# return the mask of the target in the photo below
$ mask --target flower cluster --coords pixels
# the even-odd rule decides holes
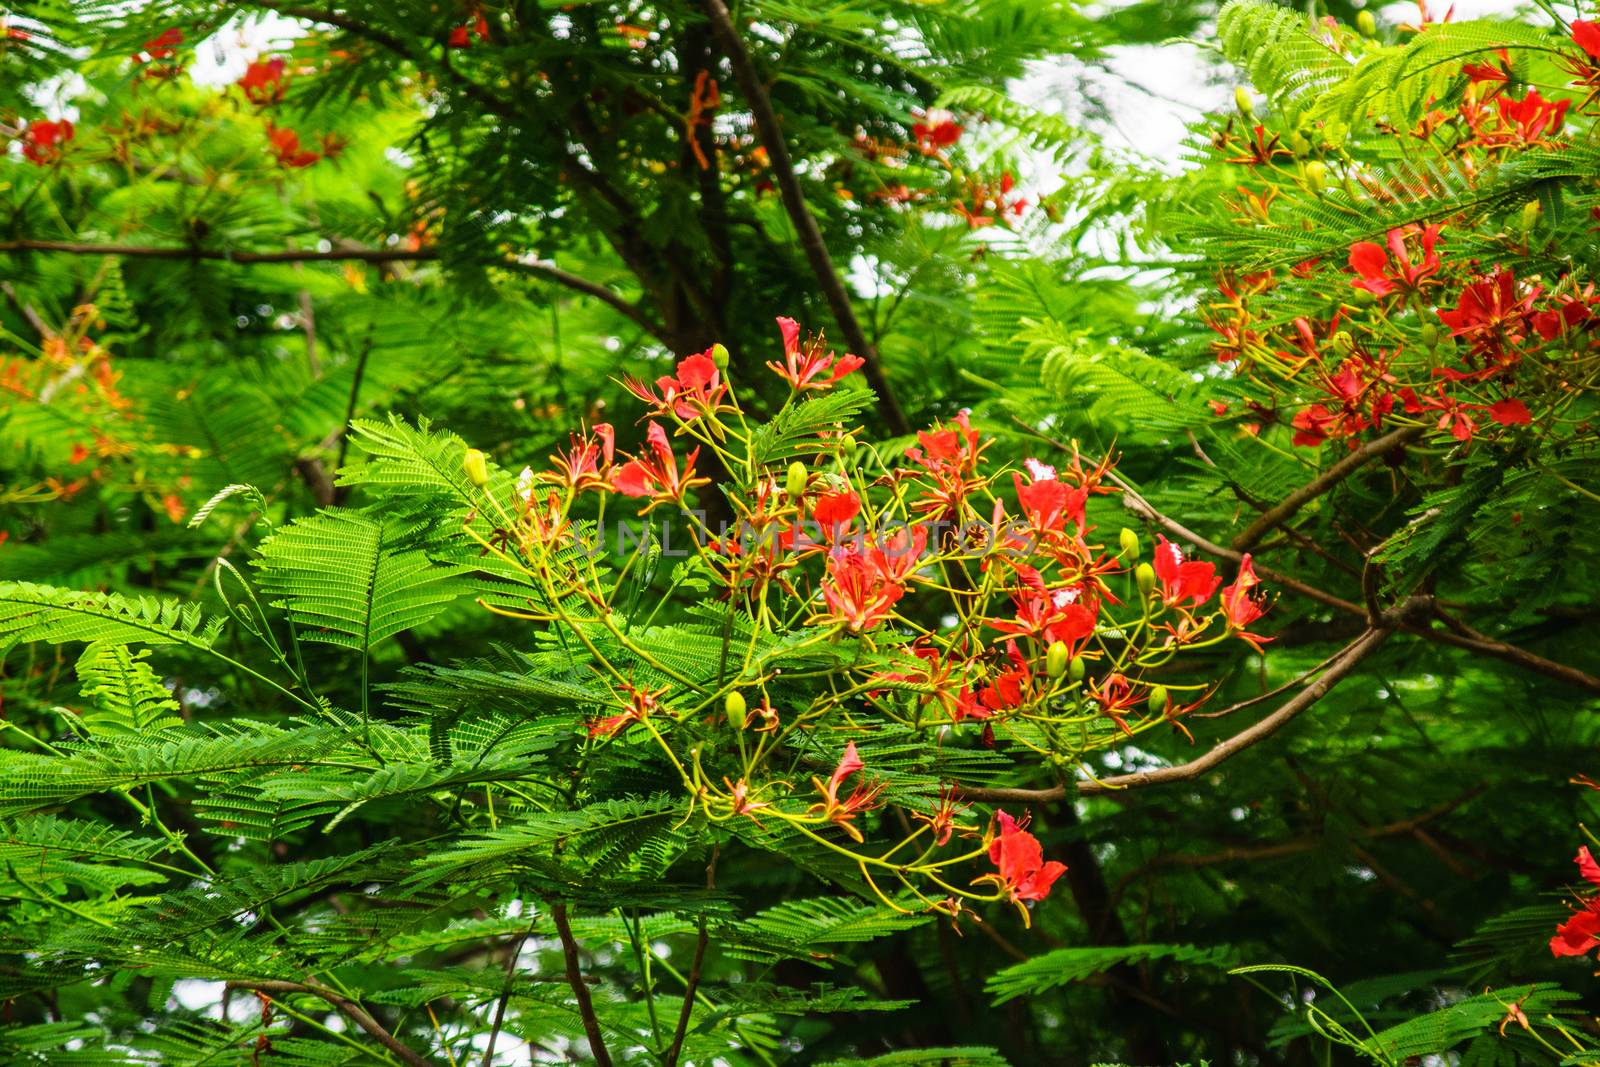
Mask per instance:
[[[960,784],[944,780],[936,794],[895,788],[873,762],[873,741],[882,734],[923,736],[930,745],[977,746],[1088,774],[1087,754],[1154,728],[1176,729],[1211,693],[1208,683],[1183,681],[1172,662],[1183,653],[1238,639],[1259,651],[1268,639],[1251,631],[1266,609],[1249,555],[1230,577],[1161,536],[1146,563],[1138,532],[1125,528],[1107,547],[1090,518],[1098,500],[1118,493],[1111,457],[1089,460],[1069,443],[1055,464],[1027,457],[1016,470],[991,462],[992,446],[965,411],[920,433],[897,455],[864,443],[834,415],[812,425],[810,412],[856,410],[869,396],[850,380],[864,361],[779,318],[779,356],[766,366],[787,388],[787,401],[764,425],[755,423],[729,377],[729,354],[720,344],[678,360],[669,373],[622,382],[643,407],[643,444],[629,452],[610,423],[575,432],[546,468],[497,481],[482,453],[468,452],[465,471],[487,494],[496,529],[486,536],[470,519],[466,533],[542,592],[522,606],[493,608],[579,635],[614,697],[588,721],[591,743],[655,746],[677,772],[693,812],[752,832],[796,834],[852,859],[870,884],[889,877],[910,897],[879,894],[896,908],[908,900],[956,916],[972,902],[1007,901],[1025,907],[1044,898],[1063,871],[1019,819],[968,820]],[[722,669],[708,682],[653,656],[619,620],[623,611],[598,520],[613,500],[637,516],[677,515],[687,525],[694,552],[675,581],[703,581],[727,618]],[[716,528],[696,508],[717,496],[727,514]],[[959,868],[986,859],[992,868],[959,885]],[[897,825],[905,837],[883,847],[873,839]],[[641,559],[639,543],[619,564],[624,575]],[[879,814],[891,803],[907,810],[898,824]],[[780,436],[793,425],[810,427],[797,438]]]
[[[1594,287],[1549,247],[1558,230],[1539,199],[1513,204],[1509,216],[1476,218],[1466,212],[1430,211],[1428,201],[1446,183],[1423,174],[1457,174],[1474,183],[1521,152],[1560,153],[1572,145],[1574,119],[1591,124],[1600,81],[1600,25],[1580,20],[1571,24],[1573,51],[1559,59],[1583,97],[1567,98],[1552,87],[1528,88],[1533,53],[1498,49],[1490,62],[1476,51],[1460,60],[1460,90],[1427,103],[1415,128],[1375,127],[1384,138],[1406,137],[1409,154],[1423,160],[1402,177],[1385,178],[1343,129],[1309,122],[1275,131],[1255,118],[1247,93],[1239,99],[1248,130],[1230,120],[1212,139],[1224,161],[1245,169],[1232,215],[1241,227],[1284,226],[1289,207],[1322,201],[1353,216],[1409,204],[1420,221],[1393,226],[1352,242],[1339,256],[1316,255],[1287,267],[1224,273],[1205,313],[1216,357],[1258,388],[1242,410],[1220,403],[1214,407],[1252,434],[1273,423],[1288,423],[1296,446],[1315,448],[1334,441],[1352,449],[1382,433],[1409,425],[1447,445],[1518,433],[1518,426],[1547,425],[1587,389],[1600,360]],[[1359,59],[1369,46],[1361,36],[1327,23],[1328,45]]]

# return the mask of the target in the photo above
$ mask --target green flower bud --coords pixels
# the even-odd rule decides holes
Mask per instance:
[[[1302,170],[1306,183],[1312,192],[1320,194],[1326,187],[1327,168],[1325,163],[1318,160],[1312,160],[1305,163]]]
[[[1363,10],[1357,14],[1356,23],[1358,31],[1365,37],[1375,37],[1377,30],[1375,17],[1371,11]]]
[[[1161,713],[1165,711],[1169,702],[1169,695],[1167,689],[1163,686],[1157,685],[1150,690],[1148,698],[1148,706],[1153,713]]]
[[[1354,351],[1355,345],[1354,339],[1348,331],[1340,330],[1334,334],[1331,344],[1334,352],[1341,356],[1348,356]]]
[[[854,455],[859,446],[859,441],[852,435],[846,434],[840,440],[840,446],[841,454],[848,457]]]
[[[1537,224],[1542,212],[1542,206],[1538,200],[1530,200],[1524,204],[1521,212],[1520,223],[1523,231],[1531,231]]]
[[[1254,106],[1249,89],[1244,86],[1236,86],[1234,93],[1236,106],[1240,114],[1248,118],[1254,117]]]
[[[788,467],[785,486],[788,497],[792,500],[798,500],[803,496],[807,485],[808,475],[807,469],[803,463],[795,461]]]
[[[1420,338],[1425,347],[1431,350],[1438,346],[1441,335],[1439,328],[1434,323],[1425,323],[1420,329]]]
[[[1136,583],[1140,593],[1147,597],[1153,592],[1156,586],[1157,577],[1153,568],[1149,563],[1140,563],[1135,572]]]
[[[469,448],[464,455],[463,465],[465,472],[475,486],[483,486],[489,481],[489,475],[485,453],[475,448]]]
[[[1312,145],[1304,134],[1297,130],[1290,132],[1285,140],[1289,148],[1298,156],[1303,156],[1310,152]]]
[[[1137,533],[1131,529],[1125,527],[1120,530],[1120,557],[1126,560],[1133,560],[1138,558],[1140,554],[1140,543]]]
[[[1068,673],[1069,680],[1075,683],[1082,681],[1086,673],[1086,663],[1083,657],[1079,656],[1073,658],[1069,664]]]
[[[728,367],[730,357],[728,349],[720,342],[714,344],[710,350],[710,355],[716,367],[722,371],[726,371]]]
[[[1054,641],[1048,646],[1046,660],[1046,673],[1050,679],[1060,679],[1066,671],[1069,664],[1070,651],[1067,645],[1060,641]]]
[[[736,730],[741,730],[745,728],[747,716],[747,703],[745,698],[739,690],[732,690],[725,696],[724,707],[725,714],[730,725]]]

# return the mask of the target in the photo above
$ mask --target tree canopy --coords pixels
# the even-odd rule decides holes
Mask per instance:
[[[24,1064],[1073,1064],[1599,1064],[1595,805],[1598,519],[1600,17],[1579,7],[1484,19],[1329,5],[862,0],[858,3],[36,0],[0,20],[0,1062]],[[1117,78],[1095,71],[1129,51],[1200,56],[1231,105],[1194,119],[1178,158],[1146,156],[1105,136]]]

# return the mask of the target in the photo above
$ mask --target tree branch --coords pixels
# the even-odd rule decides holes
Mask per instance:
[[[1263,719],[1217,744],[1202,756],[1182,764],[1094,780],[1077,781],[1072,790],[1081,797],[1194,779],[1243,751],[1266,739],[1319,700],[1386,640],[1399,625],[1400,612],[1388,615],[1379,627],[1368,629],[1331,661],[1319,677]],[[1042,789],[1010,788],[962,788],[963,797],[974,801],[993,803],[1009,802],[1030,803],[1060,800],[1069,795],[1066,784]]]
[[[1403,427],[1368,442],[1346,455],[1309,482],[1289,494],[1261,515],[1232,541],[1231,549],[1241,553],[1251,551],[1264,535],[1291,518],[1306,504],[1334,488],[1340,482],[1370,461],[1402,447],[1421,436],[1424,427]]]
[[[829,253],[817,221],[809,209],[769,95],[723,0],[705,0],[705,9],[731,63],[735,77],[750,108],[788,214],[795,227],[808,262],[851,351],[865,360],[864,374],[877,395],[880,414],[892,433],[899,435],[910,433],[910,426],[886,378],[875,348],[870,344],[854,312],[849,295]]]
[[[105,255],[166,260],[217,261],[245,265],[264,264],[356,262],[378,263],[401,262],[436,262],[441,258],[437,250],[372,249],[356,247],[339,247],[328,251],[302,250],[256,251],[186,247],[152,246],[24,239],[0,242],[0,252],[40,252],[82,255]],[[641,309],[605,286],[564,270],[550,263],[508,257],[489,264],[543,278],[601,301],[664,342],[667,338],[664,329],[648,318]]]
[[[332,989],[317,984],[278,980],[227,981],[225,990],[243,989],[272,994],[300,993],[318,997],[340,1012],[411,1067],[433,1067],[432,1063],[398,1040],[371,1015],[357,1004]]]
[[[684,997],[672,1042],[662,1060],[664,1067],[676,1067],[691,1019],[694,1002],[700,979],[704,959],[708,944],[707,918],[703,913],[699,918],[696,948],[685,984]]]
[[[582,975],[577,945],[568,920],[566,903],[553,903],[551,907],[551,915],[562,945],[566,973],[569,985],[573,991],[588,1042],[597,1067],[613,1067],[593,1006],[591,995]]]

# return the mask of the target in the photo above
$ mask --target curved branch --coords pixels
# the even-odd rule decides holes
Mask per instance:
[[[851,351],[865,360],[864,373],[878,400],[879,411],[891,432],[899,436],[910,432],[910,426],[884,374],[876,349],[869,342],[853,310],[850,297],[829,253],[817,221],[809,209],[772,102],[723,0],[704,0],[706,13],[731,63],[735,77],[750,108],[790,220],[795,227],[808,262]]]
[[[370,263],[412,262],[436,262],[442,258],[436,249],[373,249],[343,246],[326,251],[308,250],[255,251],[175,246],[152,246],[45,240],[20,239],[0,242],[0,252],[39,252],[81,255],[105,255],[166,260],[216,261],[245,265],[303,263],[363,262]],[[605,286],[564,270],[548,262],[508,257],[488,264],[509,270],[540,277],[603,302],[660,340],[667,341],[664,329],[647,317],[642,310]]]
[[[1335,684],[1351,672],[1392,634],[1398,624],[1397,616],[1390,616],[1378,627],[1368,629],[1332,660],[1318,678],[1263,719],[1217,744],[1202,756],[1182,764],[1074,783],[1071,791],[1079,796],[1097,795],[1197,778],[1236,755],[1269,737],[1325,696]],[[963,797],[978,802],[1010,802],[1031,803],[1061,800],[1068,796],[1068,785],[1041,789],[1009,788],[962,788]]]
[[[1311,481],[1295,490],[1261,515],[1233,540],[1231,546],[1234,551],[1243,553],[1251,550],[1263,536],[1292,517],[1305,505],[1333,488],[1340,482],[1370,461],[1402,447],[1421,436],[1424,428],[1418,426],[1402,428],[1368,442],[1343,457]]]
[[[318,984],[279,980],[239,980],[226,982],[225,990],[239,989],[278,994],[297,993],[315,996],[323,1000],[357,1025],[405,1063],[414,1067],[432,1067],[431,1061],[420,1055],[398,1040],[371,1015],[358,1004],[332,989]]]

